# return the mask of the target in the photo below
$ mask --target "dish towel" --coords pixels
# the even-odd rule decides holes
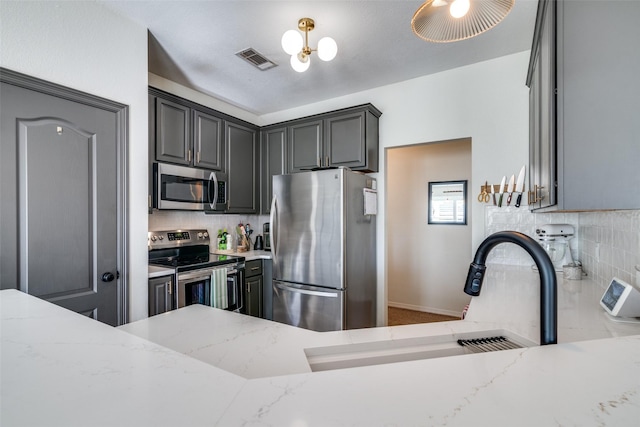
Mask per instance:
[[[219,269],[214,269],[211,275],[211,287],[210,285],[211,293],[210,301],[212,307],[223,309],[228,308],[227,279],[227,275],[226,268],[217,268]]]

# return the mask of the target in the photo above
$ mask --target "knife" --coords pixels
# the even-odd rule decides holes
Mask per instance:
[[[494,188],[493,184],[489,187],[491,187],[491,194],[494,207],[495,205],[496,207],[496,197]]]
[[[524,187],[525,169],[525,165],[523,165],[519,173],[516,185],[516,189],[519,193],[517,197],[515,206],[520,207],[522,196],[524,192]]]
[[[506,176],[503,176],[499,189],[499,196],[498,203],[498,207],[501,207],[502,205],[503,196],[505,188]]]
[[[507,198],[506,205],[509,206],[512,198],[512,195],[515,190],[515,175],[511,174],[513,175],[510,178],[509,183],[506,190],[509,194]]]

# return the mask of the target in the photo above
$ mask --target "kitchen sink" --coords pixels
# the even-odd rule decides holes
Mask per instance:
[[[502,329],[492,330],[391,340],[311,348],[304,349],[311,371],[320,371],[349,368],[426,359],[464,355],[473,353],[505,350],[537,346],[534,342]]]

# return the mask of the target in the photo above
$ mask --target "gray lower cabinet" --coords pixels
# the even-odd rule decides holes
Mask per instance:
[[[260,152],[257,129],[232,122],[226,121],[225,126],[227,161],[228,213],[259,213],[259,193],[260,187],[259,172],[260,168],[259,164]]]
[[[149,130],[150,146],[156,150],[150,160],[177,164],[224,172],[226,168],[225,161],[223,129],[224,118],[216,116],[214,111],[174,96],[150,88],[149,92],[150,96],[149,104],[150,114],[153,118],[154,125]]]
[[[288,133],[288,172],[299,172],[321,167],[337,167],[342,166],[367,172],[376,172],[378,168],[378,120],[381,114],[373,105],[368,104],[297,120],[287,123]]]
[[[175,309],[174,294],[174,288],[173,277],[171,274],[170,276],[165,276],[154,278],[150,278],[148,281],[148,298],[149,316],[153,316],[159,314]]]
[[[287,174],[287,127],[279,127],[261,131],[261,138],[262,175],[261,180],[262,184],[261,193],[261,214],[269,214],[271,205],[272,195],[272,177],[275,175]]]
[[[535,110],[531,115],[531,152],[541,159],[537,163],[532,159],[530,175],[531,192],[536,192],[535,185],[546,187],[537,193],[537,200],[533,200],[532,209],[583,210],[640,209],[640,175],[637,171],[640,160],[640,147],[637,137],[640,133],[640,122],[637,118],[640,107],[640,81],[637,77],[637,71],[640,67],[640,51],[637,47],[640,31],[637,20],[640,15],[640,2],[628,1],[559,1],[540,0],[528,79],[530,90],[540,91],[531,97]],[[545,185],[546,176],[552,176],[551,185]],[[547,190],[551,193],[547,203],[543,197]],[[549,167],[544,166],[548,157],[550,163]],[[546,74],[550,65],[551,69],[547,80]],[[551,169],[556,167],[555,178]],[[549,62],[545,64],[545,51]],[[594,21],[598,25],[586,25]],[[549,142],[544,141],[549,134]]]
[[[245,263],[245,292],[246,314],[256,317],[263,318],[263,275],[262,260],[250,260]]]

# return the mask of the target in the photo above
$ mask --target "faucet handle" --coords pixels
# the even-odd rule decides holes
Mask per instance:
[[[479,296],[486,269],[486,265],[471,263],[465,284],[464,291],[467,294],[473,296]]]

